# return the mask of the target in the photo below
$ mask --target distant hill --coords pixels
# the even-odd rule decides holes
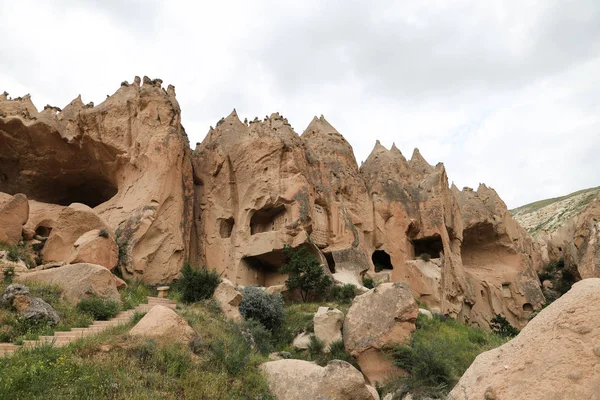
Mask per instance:
[[[514,218],[531,234],[535,236],[542,231],[553,231],[560,227],[564,222],[577,215],[600,193],[600,186],[582,190],[560,197],[547,199],[534,202],[514,209],[510,211]]]

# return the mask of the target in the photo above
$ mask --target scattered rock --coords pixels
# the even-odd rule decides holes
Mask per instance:
[[[46,270],[27,272],[20,275],[15,280],[21,282],[35,281],[47,284],[53,284],[59,286],[62,290],[62,296],[67,299],[75,303],[84,298],[92,296],[98,296],[109,300],[120,301],[120,296],[117,289],[126,286],[125,282],[114,275],[106,268],[98,265],[83,263],[70,264]]]
[[[329,345],[333,342],[342,339],[341,329],[344,321],[344,314],[340,311],[336,309],[325,307],[319,307],[319,308],[313,319],[315,336],[324,343],[324,351],[329,353]]]
[[[239,311],[239,305],[242,300],[242,295],[229,280],[223,279],[216,289],[213,296],[226,316],[230,319],[237,321],[241,321],[242,317]]]
[[[161,305],[156,305],[129,331],[130,335],[150,338],[160,340],[166,340],[170,342],[175,341],[186,344],[196,336],[195,332],[189,325],[185,319],[180,316],[172,309]]]
[[[409,286],[403,283],[384,283],[362,295],[355,297],[345,319],[343,326],[343,335],[345,346],[348,352],[357,359],[358,364],[370,383],[383,382],[387,375],[397,371],[390,361],[380,350],[387,345],[403,342],[410,337],[416,328],[415,323],[418,313],[418,307],[412,295]]]
[[[539,313],[514,339],[502,346],[479,355],[462,377],[451,393],[454,399],[463,400],[480,398],[491,399],[596,399],[600,393],[600,364],[594,350],[600,341],[600,307],[600,278],[589,278],[576,283],[571,290]]]
[[[331,361],[325,368],[306,361],[290,359],[266,362],[260,367],[265,375],[271,391],[277,400],[296,400],[317,399],[340,400],[379,400],[379,396],[369,389],[362,374],[349,363],[338,360]]]
[[[25,319],[39,321],[46,321],[51,325],[56,325],[61,321],[58,313],[55,309],[42,299],[32,296],[26,286],[19,284],[11,284],[4,290],[2,297],[2,304],[7,307],[12,307],[17,313],[21,317]]]

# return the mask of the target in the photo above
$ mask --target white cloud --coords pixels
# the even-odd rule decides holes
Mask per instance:
[[[383,1],[369,4],[351,1],[254,2],[232,1],[217,2],[114,0],[103,1],[63,0],[50,3],[0,0],[0,88],[16,96],[31,93],[38,108],[48,104],[64,106],[81,92],[84,101],[100,102],[117,88],[122,80],[132,80],[134,75],[147,75],[175,85],[191,145],[202,140],[209,127],[236,107],[240,115],[250,119],[277,111],[285,115],[300,134],[314,115],[323,114],[352,144],[359,163],[367,157],[377,138],[388,147],[394,142],[408,158],[416,146],[432,164],[444,161],[450,178],[460,187],[484,182],[495,188],[510,207],[600,184],[595,173],[600,166],[600,105],[597,98],[600,87],[600,4],[595,0],[561,1],[547,0],[525,1]]]

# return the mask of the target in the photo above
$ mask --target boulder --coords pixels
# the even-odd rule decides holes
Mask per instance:
[[[292,346],[298,349],[303,350],[308,349],[310,342],[311,334],[307,332],[300,332],[294,339],[292,343]]]
[[[68,300],[75,303],[84,298],[92,296],[98,296],[108,300],[120,301],[120,296],[117,289],[126,286],[125,282],[114,275],[107,269],[103,266],[85,263],[79,263],[77,264],[70,264],[50,269],[28,272],[22,274],[16,278],[17,281],[22,282],[34,281],[49,284],[53,284],[59,286],[62,290],[62,296]]]
[[[327,307],[320,307],[313,318],[315,336],[324,343],[324,348],[325,352],[329,352],[329,345],[333,342],[342,339],[341,329],[344,321],[344,314],[339,310]]]
[[[28,320],[42,321],[46,321],[51,325],[56,325],[61,321],[57,311],[42,299],[32,296],[26,286],[19,284],[12,284],[7,287],[2,295],[2,304],[7,307],[12,307],[17,313],[21,317]]]
[[[19,243],[22,239],[22,235],[23,227],[27,222],[29,215],[29,205],[27,197],[22,194],[16,194],[0,208],[0,239],[8,244],[15,245]]]
[[[267,362],[261,365],[261,369],[265,375],[271,391],[277,400],[296,400],[317,399],[340,400],[379,400],[379,397],[368,388],[364,378],[360,372],[349,363],[338,360],[331,361],[326,367],[321,367],[313,363],[301,360],[289,359]]]
[[[87,263],[101,265],[110,270],[112,270],[117,266],[119,253],[119,249],[115,240],[108,230],[104,229],[95,229],[87,232],[78,238],[74,244],[75,252],[73,259],[68,261],[71,263]]]
[[[58,261],[70,262],[76,259],[77,251],[75,244],[81,236],[92,230],[101,229],[109,231],[108,225],[90,208],[81,204],[72,204],[61,211],[42,250],[42,257],[45,262]],[[89,235],[81,240],[80,244],[85,244],[85,241],[90,239]],[[88,246],[88,255],[91,250]]]
[[[429,319],[433,319],[433,315],[431,311],[427,310],[428,309],[419,308],[418,312],[420,315],[424,315],[425,317]]]
[[[239,311],[239,305],[242,300],[242,295],[229,280],[223,279],[215,290],[213,297],[219,305],[221,309],[228,318],[237,321],[241,321],[242,317]]]
[[[450,394],[455,400],[480,399],[509,399],[513,400],[528,399],[600,399],[600,307],[600,278],[590,278],[578,282],[564,295],[542,311],[513,339],[502,346],[479,355],[461,378]]]
[[[358,364],[370,383],[383,382],[388,374],[398,372],[393,366],[390,361],[381,351],[387,346],[397,343],[402,343],[409,339],[412,333],[416,329],[415,322],[418,315],[418,307],[407,284],[401,283],[384,283],[364,294],[355,297],[347,313],[343,326],[343,335],[345,347],[350,354],[356,358]]]
[[[189,325],[185,319],[180,316],[172,309],[161,305],[156,305],[129,331],[130,335],[160,340],[174,341],[186,344],[196,336],[196,332]]]

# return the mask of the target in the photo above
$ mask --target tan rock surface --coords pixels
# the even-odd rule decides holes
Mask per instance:
[[[192,211],[193,185],[188,141],[180,120],[180,110],[173,90],[162,90],[160,80],[146,80],[143,86],[138,78],[133,84],[122,85],[118,91],[97,106],[85,106],[79,97],[62,110],[52,107],[38,113],[29,96],[13,100],[0,98],[0,173],[7,178],[0,183],[0,192],[12,194],[20,192],[53,210],[40,213],[35,225],[46,226],[52,222],[58,206],[63,207],[73,203],[83,203],[92,208],[116,233],[124,253],[123,272],[126,277],[137,277],[149,283],[158,283],[172,280],[178,275],[189,248]]]
[[[379,398],[370,391],[361,373],[350,364],[343,361],[336,360],[332,361],[324,368],[306,361],[289,359],[267,362],[261,365],[261,369],[265,375],[271,391],[277,400],[300,400],[313,399],[346,400],[350,399],[357,400],[378,400]]]
[[[173,341],[186,344],[195,337],[196,333],[189,325],[185,319],[180,316],[172,309],[161,305],[156,305],[128,332],[133,336],[139,336],[153,339]]]
[[[242,295],[229,280],[223,279],[221,283],[216,287],[213,297],[216,300],[224,314],[230,319],[237,321],[241,321],[242,317],[239,311],[239,305],[242,300]]]
[[[388,359],[381,353],[381,349],[393,344],[405,342],[416,328],[415,323],[418,313],[418,307],[407,284],[399,283],[385,283],[360,296],[355,297],[345,319],[343,326],[343,337],[346,350],[357,359],[358,364],[370,383],[382,382],[387,378],[387,374],[396,372]]]
[[[120,296],[117,289],[126,286],[125,282],[114,275],[105,267],[98,265],[82,263],[70,264],[54,268],[44,270],[28,272],[19,275],[15,280],[19,282],[28,282],[32,281],[56,285],[62,289],[62,296],[67,299],[75,303],[82,299],[95,295],[103,298],[116,301],[120,301]]]
[[[569,292],[540,312],[521,332],[517,337],[499,348],[480,354],[462,377],[451,393],[454,399],[459,400],[492,398],[517,400],[524,399],[585,399],[596,400],[600,398],[600,327],[597,322],[600,318],[600,279],[592,278],[576,283]]]
[[[342,335],[341,331],[344,320],[344,315],[340,310],[327,307],[319,307],[317,312],[313,318],[315,336],[324,343],[324,348],[325,352],[329,352],[329,346],[332,342],[337,341],[342,339]]]
[[[85,233],[74,242],[75,252],[74,258],[68,263],[87,263],[100,265],[112,271],[117,266],[118,260],[119,250],[114,238],[108,230],[103,230],[95,229]]]
[[[22,239],[22,235],[23,227],[27,222],[29,215],[29,205],[27,197],[22,194],[16,194],[0,208],[0,235],[4,241],[12,245],[18,244]]]

